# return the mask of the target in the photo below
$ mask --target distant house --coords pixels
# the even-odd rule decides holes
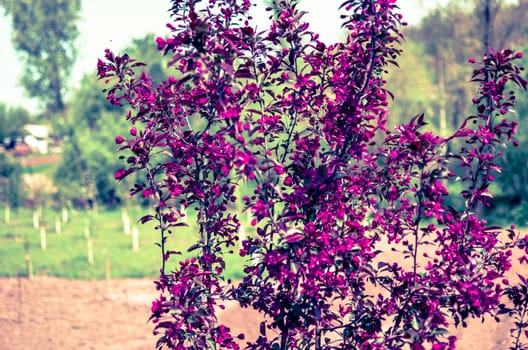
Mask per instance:
[[[49,137],[51,130],[51,126],[47,125],[33,124],[26,124],[23,129],[29,134],[24,137],[24,143],[26,144],[36,151],[42,154],[47,154],[50,141],[50,137]]]

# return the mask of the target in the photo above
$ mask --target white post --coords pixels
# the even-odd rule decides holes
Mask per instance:
[[[55,221],[55,232],[56,234],[60,234],[61,232],[61,222],[59,218],[57,217]]]
[[[134,251],[138,251],[139,249],[139,232],[137,226],[134,226],[132,230],[132,250]]]
[[[93,265],[92,266],[96,263],[94,263],[93,242],[92,239],[88,238],[87,241],[87,258],[89,265]]]
[[[39,217],[38,212],[39,211],[35,210],[33,212],[33,227],[36,229],[38,229],[40,225],[39,224]]]
[[[128,235],[129,234],[131,233],[130,220],[130,219],[127,212],[125,208],[123,208],[121,218],[122,218],[123,228],[124,233]]]
[[[4,214],[5,218],[5,223],[9,224],[10,222],[10,218],[11,214],[10,207],[9,205],[6,205]]]
[[[63,223],[67,223],[68,221],[68,209],[65,207],[63,207],[62,210],[62,221]]]
[[[84,233],[84,237],[87,239],[91,238],[90,237],[90,223],[88,219],[85,222]]]
[[[40,230],[41,245],[41,249],[44,251],[46,251],[47,248],[46,243],[46,231],[44,227],[41,227]]]

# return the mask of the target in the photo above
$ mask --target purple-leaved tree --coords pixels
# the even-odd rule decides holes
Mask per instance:
[[[513,335],[516,349],[521,349],[526,310],[526,288],[509,286],[503,275],[511,268],[511,249],[527,246],[514,230],[491,227],[478,214],[480,205],[490,205],[488,187],[499,168],[496,162],[503,144],[511,143],[517,125],[506,118],[516,99],[507,84],[527,85],[514,61],[523,56],[519,51],[490,49],[481,60],[469,59],[476,67],[471,81],[478,86],[474,115],[468,116],[454,134],[445,138],[424,130],[425,116],[419,115],[392,130],[386,129],[387,107],[392,94],[384,88],[387,65],[394,64],[399,54],[401,17],[395,0],[346,0],[341,3],[346,40],[327,46],[310,29],[296,0],[275,0],[270,29],[258,33],[250,24],[250,0],[172,0],[172,36],[156,39],[157,47],[170,57],[171,78],[157,85],[140,69],[143,64],[108,51],[98,65],[99,77],[109,82],[108,98],[111,103],[129,105],[130,137],[116,136],[120,151],[126,151],[126,166],[114,175],[118,181],[135,172],[141,175],[131,192],[150,199],[154,209],[140,221],[154,221],[160,233],[161,269],[157,287],[161,296],[151,304],[159,348],[182,349],[325,349],[454,349],[456,340],[447,330],[449,323],[464,324],[468,318],[510,313],[521,320]],[[243,336],[233,336],[227,326],[218,323],[214,312],[228,300],[235,300],[243,307],[254,308],[265,316],[258,339],[243,341]],[[181,253],[168,246],[167,237],[184,225],[182,208],[196,208],[198,233],[196,243],[189,248],[196,257],[180,261],[175,269],[169,269],[166,261]],[[247,258],[243,280],[235,284],[224,282],[224,255],[235,248],[238,239],[240,206],[251,213],[256,232],[241,241],[240,255]],[[461,193],[448,192],[453,181],[464,187]],[[243,186],[255,188],[252,193],[236,197]],[[450,198],[462,198],[463,205],[451,206]],[[502,296],[509,296],[513,303],[504,306]]]

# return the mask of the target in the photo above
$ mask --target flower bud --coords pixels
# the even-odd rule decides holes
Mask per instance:
[[[115,143],[118,144],[120,144],[124,142],[125,140],[121,135],[117,135],[115,139]]]

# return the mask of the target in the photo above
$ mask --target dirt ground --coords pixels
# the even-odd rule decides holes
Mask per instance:
[[[30,280],[23,278],[0,278],[0,350],[67,350],[71,349],[82,350],[94,349],[99,350],[133,350],[154,349],[157,338],[152,335],[152,325],[146,321],[150,315],[150,304],[157,294],[153,282],[145,279],[133,279],[102,281],[67,280],[49,277],[35,277]],[[255,324],[256,314],[248,311],[232,310],[229,306],[220,317],[222,322],[229,322],[232,329],[239,333],[245,330],[248,324]],[[255,334],[245,332],[250,337]]]
[[[74,349],[83,350],[93,349],[100,350],[132,350],[155,349],[156,338],[151,334],[152,326],[147,322],[151,302],[157,293],[151,280],[135,279],[103,281],[66,280],[48,277],[35,277],[30,280],[23,278],[8,278],[0,279],[0,350],[7,350],[64,350]],[[468,328],[457,332],[459,337],[458,349],[499,350],[506,350],[508,346],[507,334],[511,324],[507,322],[496,323],[490,320],[483,324],[476,320]],[[246,332],[246,339],[255,339],[259,319],[256,313],[230,306],[220,314],[221,321],[231,327],[234,333]]]

